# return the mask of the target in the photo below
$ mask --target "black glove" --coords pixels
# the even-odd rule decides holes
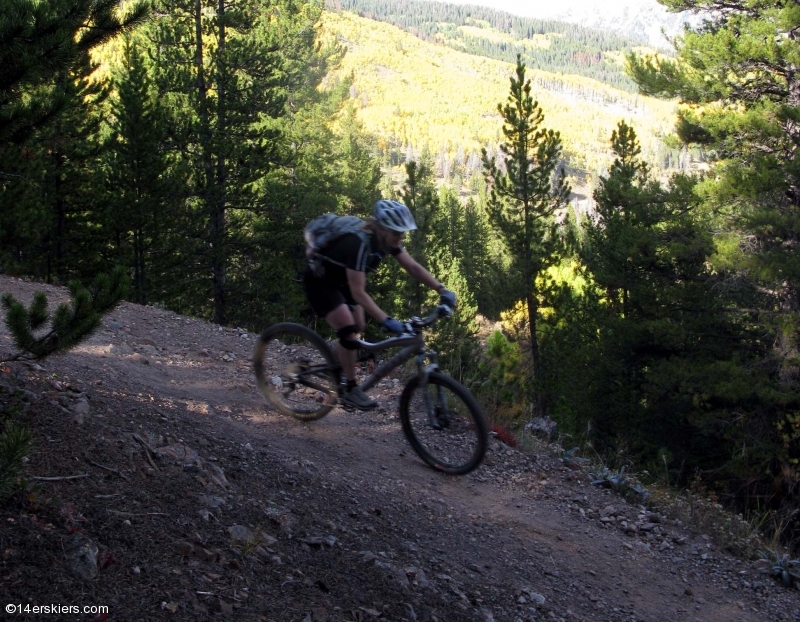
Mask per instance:
[[[382,327],[385,332],[393,333],[399,335],[405,332],[404,323],[391,317],[387,317],[382,323]]]
[[[440,298],[440,304],[446,305],[455,311],[457,304],[456,297],[455,293],[451,291],[446,289],[439,290]]]

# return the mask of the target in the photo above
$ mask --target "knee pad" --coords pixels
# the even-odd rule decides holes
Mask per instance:
[[[353,334],[357,334],[359,331],[357,325],[349,325],[338,330],[336,334],[342,347],[348,350],[358,350],[359,348],[358,342],[349,338]]]

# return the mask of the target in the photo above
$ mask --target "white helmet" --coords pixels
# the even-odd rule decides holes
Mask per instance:
[[[382,227],[397,232],[402,232],[416,230],[417,228],[414,218],[408,207],[403,204],[396,201],[388,200],[380,200],[374,205],[373,216]]]

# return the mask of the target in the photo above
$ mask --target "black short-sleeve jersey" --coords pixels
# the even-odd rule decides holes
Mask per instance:
[[[363,240],[358,234],[348,233],[335,240],[326,248],[321,250],[319,254],[323,258],[325,272],[322,278],[330,284],[341,285],[347,285],[346,269],[367,273],[376,271],[384,254],[375,248],[373,236],[366,236]],[[393,255],[398,255],[402,250],[402,246],[388,251]]]

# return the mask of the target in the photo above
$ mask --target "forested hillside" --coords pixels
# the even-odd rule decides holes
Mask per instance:
[[[353,12],[360,16],[394,25],[426,41],[443,44],[459,51],[513,63],[519,53],[529,67],[553,73],[585,76],[634,93],[637,87],[622,69],[622,53],[645,44],[644,40],[632,40],[616,33],[588,29],[574,24],[518,16],[484,7],[414,0],[327,0],[327,6],[337,11],[342,10]]]
[[[493,426],[510,435],[537,416],[556,419],[562,439],[609,466],[607,482],[623,481],[621,469],[637,469],[645,478],[721,500],[788,544],[800,544],[800,215],[800,79],[797,72],[799,15],[795,3],[765,0],[743,9],[721,0],[660,0],[675,9],[718,9],[698,31],[686,33],[674,58],[633,53],[626,60],[639,95],[581,75],[563,75],[527,65],[523,54],[514,63],[466,53],[346,11],[325,11],[317,0],[159,0],[122,6],[113,0],[0,1],[0,271],[55,283],[85,280],[119,266],[133,281],[130,299],[233,326],[260,329],[276,321],[300,321],[334,336],[310,311],[298,280],[304,268],[303,226],[324,211],[367,216],[380,196],[404,201],[419,225],[406,239],[408,252],[458,295],[459,313],[430,336],[445,369],[471,387]],[[438,300],[389,261],[369,281],[369,292],[381,308],[397,319],[420,313]],[[41,304],[16,315],[16,331],[25,338],[46,320]],[[569,194],[579,188],[596,206],[591,215],[571,207]],[[483,22],[459,24],[460,32],[509,33]],[[531,32],[534,41],[557,48],[551,33]],[[689,150],[705,155],[704,167],[687,166]],[[679,151],[664,148],[667,133]],[[366,337],[379,334],[371,322]]]
[[[351,95],[366,130],[378,137],[377,145],[384,166],[398,165],[410,158],[417,158],[425,148],[435,157],[438,175],[447,182],[464,181],[480,170],[480,148],[496,149],[501,134],[497,104],[505,99],[513,64],[456,51],[448,47],[421,40],[393,26],[357,16],[349,12],[328,12],[323,19],[324,31],[348,50],[333,77],[344,79],[352,75]],[[645,155],[660,170],[676,169],[689,163],[687,155],[665,146],[663,138],[672,131],[676,109],[674,104],[620,90],[592,79],[532,69],[529,73],[534,85],[534,96],[542,106],[548,125],[559,129],[564,139],[564,160],[575,186],[588,186],[610,166],[612,159],[608,149],[608,138],[618,120],[624,118],[637,126]]]

